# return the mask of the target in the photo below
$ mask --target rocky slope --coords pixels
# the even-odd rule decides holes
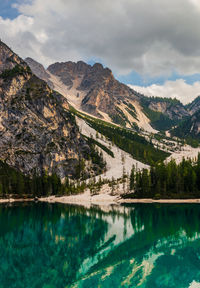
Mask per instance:
[[[120,122],[117,124],[122,124],[126,122],[129,122],[128,119],[122,110],[119,106],[121,105],[126,98],[128,102],[128,99],[136,101],[138,97],[134,93],[129,87],[117,81],[114,77],[110,69],[104,68],[101,64],[97,63],[92,66],[80,61],[76,63],[71,62],[61,63],[56,63],[48,67],[48,71],[52,74],[58,77],[68,88],[68,90],[75,88],[76,90],[76,97],[80,97],[81,92],[81,101],[80,106],[81,110],[104,119],[104,112],[112,119],[116,121],[113,122]]]
[[[44,66],[36,61],[29,57],[25,59],[25,61],[31,69],[34,74],[38,76],[37,77],[45,81],[51,89],[54,89],[54,86],[52,81],[50,81],[50,77],[49,73],[45,70]]]
[[[45,82],[34,75],[27,64],[4,44],[0,41],[0,160],[6,161],[6,163],[20,170],[25,174],[31,174],[36,173],[41,175],[45,169],[50,174],[54,172],[62,178],[67,175],[72,177],[77,176],[77,173],[83,172],[85,177],[92,173],[94,174],[100,171],[98,165],[92,163],[88,155],[93,155],[97,156],[93,148],[89,146],[85,139],[81,136],[75,122],[74,118],[70,113],[68,109],[69,107],[68,103],[64,97],[51,89]],[[85,168],[82,172],[80,167]],[[83,163],[87,164],[86,169]]]
[[[194,115],[200,108],[200,96],[197,97],[197,98],[192,101],[192,102],[187,105],[186,104],[186,109],[187,109],[190,115]]]
[[[104,68],[101,64],[97,63],[92,66],[80,61],[76,63],[72,62],[57,63],[50,65],[46,71],[48,78],[54,85],[54,89],[58,91],[67,98],[70,103],[77,109],[81,110],[95,116],[129,128],[141,128],[150,132],[156,132],[156,130],[167,130],[189,115],[189,113],[182,104],[178,101],[167,99],[157,98],[150,98],[140,94],[115,79],[110,69]],[[29,61],[30,68],[38,74],[36,75],[46,81],[43,69],[41,67],[40,71],[35,71],[35,66]]]
[[[54,89],[64,95],[70,103],[73,106],[77,109],[85,112],[110,122],[113,122],[117,124],[131,128],[139,127],[153,132],[154,130],[150,125],[149,120],[143,112],[139,102],[138,94],[127,86],[121,83],[115,79],[110,69],[104,68],[101,64],[97,63],[92,66],[80,61],[76,63],[73,62],[57,63],[50,65],[46,71],[50,77],[50,81],[52,81],[54,85]],[[38,70],[37,76],[45,80]],[[34,71],[34,68],[29,61],[32,70]]]
[[[185,120],[181,121],[175,128],[171,130],[171,134],[178,137],[183,138],[189,139],[189,142],[195,142],[191,140],[193,140],[197,139],[198,141],[200,138],[200,96],[199,96],[187,105],[184,107],[187,109],[188,115]]]
[[[152,97],[146,97],[142,95],[141,96],[141,105],[143,108],[143,110],[146,115],[151,121],[151,125],[156,129],[160,131],[163,130],[168,130],[174,126],[175,126],[190,115],[188,110],[184,106],[181,102],[175,99],[168,98]]]
[[[188,140],[189,138],[189,144],[192,144],[192,142],[195,142],[191,140],[200,140],[200,110],[198,109],[194,114],[188,117],[174,128],[174,129],[171,130],[171,135],[176,136],[180,138],[186,139]]]
[[[182,119],[185,117],[189,116],[189,113],[182,103],[179,100],[168,98],[151,97],[151,98],[144,97],[143,103],[145,103],[147,107],[153,111],[160,113],[162,113],[167,116],[172,120],[175,119]]]
[[[200,110],[193,115],[189,117],[178,125],[173,129],[171,131],[171,135],[176,136],[180,138],[191,138],[195,139],[200,138]]]

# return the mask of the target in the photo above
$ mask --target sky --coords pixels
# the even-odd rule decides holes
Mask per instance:
[[[200,95],[200,0],[83,0],[0,0],[0,38],[22,57],[31,57],[46,66],[58,61],[77,61],[82,60],[88,63],[99,62],[111,69],[118,80],[130,85],[136,90],[150,96],[175,97],[185,103],[191,102],[196,96]]]

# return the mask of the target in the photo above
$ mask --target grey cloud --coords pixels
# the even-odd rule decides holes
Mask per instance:
[[[6,40],[14,46],[20,46],[20,51],[23,57],[31,56],[47,65],[55,61],[77,60],[95,58],[101,59],[105,64],[119,73],[128,73],[134,70],[142,74],[155,75],[167,74],[174,70],[184,74],[196,73],[200,71],[200,39],[199,35],[200,29],[200,10],[198,4],[194,5],[194,0],[100,0],[58,0],[54,1],[50,0],[34,0],[29,4],[18,4],[19,11],[26,17],[33,19],[33,23],[27,30],[25,26],[23,31],[14,33],[8,32],[5,36]],[[41,31],[45,36],[42,40],[40,35]],[[25,42],[24,48],[19,44]],[[24,25],[19,23],[15,25]]]

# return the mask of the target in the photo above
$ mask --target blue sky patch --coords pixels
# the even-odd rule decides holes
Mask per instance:
[[[12,6],[12,5],[18,1],[15,0],[1,0],[0,3],[0,16],[5,19],[7,18],[12,19],[16,18],[19,14],[18,10]]]
[[[164,76],[156,77],[145,77],[133,71],[133,72],[127,75],[116,75],[116,78],[120,81],[126,84],[130,84],[138,86],[142,86],[145,87],[150,86],[153,84],[162,85],[167,81],[175,81],[179,79],[183,79],[188,84],[192,84],[195,82],[200,81],[200,73],[195,74],[191,75],[182,75],[176,72],[174,72],[168,77]]]

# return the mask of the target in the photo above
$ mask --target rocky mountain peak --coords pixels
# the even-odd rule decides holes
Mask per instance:
[[[96,63],[91,67],[96,71],[103,70],[104,69],[102,64],[100,63]]]
[[[77,63],[70,61],[66,62],[58,62],[49,66],[47,69],[47,71],[56,76],[60,78],[64,85],[71,87],[73,86],[73,81],[77,78],[83,77],[84,74],[87,73],[87,72],[90,67],[91,66],[87,64],[82,61],[77,62]]]
[[[47,76],[48,79],[49,77],[49,76],[46,71],[43,65],[39,63],[33,59],[29,57],[28,56],[25,60],[26,63],[31,66],[31,70],[36,74],[41,73],[41,77]]]
[[[25,62],[19,57],[4,43],[0,40],[0,73],[4,71],[5,70],[14,68],[16,65],[20,65],[25,68],[26,66]]]
[[[31,69],[34,74],[39,78],[47,82],[48,86],[53,89],[54,87],[54,86],[51,80],[50,81],[50,76],[49,74],[44,67],[44,66],[33,59],[29,57],[28,56],[25,60],[25,61]]]
[[[91,69],[93,72],[98,74],[101,75],[101,74],[105,76],[106,77],[111,77],[115,78],[114,77],[111,70],[108,68],[106,67],[105,69],[101,63],[95,63],[91,68]]]
[[[64,95],[75,107],[88,113],[123,126],[130,128],[138,126],[152,132],[156,130],[169,129],[183,119],[189,115],[188,109],[180,102],[170,99],[164,99],[157,97],[146,97],[138,93],[126,85],[120,82],[113,76],[112,71],[108,68],[104,68],[102,64],[96,63],[92,66],[82,61],[76,63],[70,61],[52,64],[48,68],[48,72],[56,78],[54,83],[58,84],[56,89]],[[150,123],[154,127],[153,131],[150,125]]]

